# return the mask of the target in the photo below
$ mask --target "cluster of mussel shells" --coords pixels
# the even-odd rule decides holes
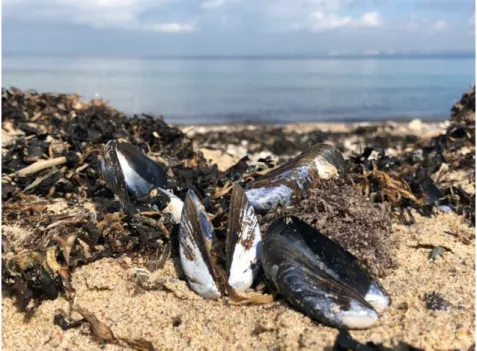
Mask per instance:
[[[194,191],[188,190],[184,202],[167,189],[167,176],[163,168],[126,140],[112,140],[105,146],[102,164],[104,179],[120,200],[124,210],[138,210],[135,203],[151,194],[160,195],[164,201],[158,210],[170,215],[172,220],[179,225],[179,250],[182,267],[191,289],[204,298],[216,300],[226,295],[235,300],[246,300],[267,301],[264,295],[246,298],[243,294],[252,287],[261,266],[269,284],[293,306],[313,319],[333,327],[355,329],[369,328],[391,304],[391,299],[380,284],[358,261],[353,255],[314,228],[294,216],[281,217],[272,222],[262,237],[256,213],[263,213],[278,206],[291,206],[305,196],[313,180],[345,177],[345,162],[341,153],[330,145],[319,144],[288,162],[251,182],[243,189],[238,183],[234,183],[230,203],[225,248],[225,267],[220,267],[217,258],[217,238],[207,213]]]

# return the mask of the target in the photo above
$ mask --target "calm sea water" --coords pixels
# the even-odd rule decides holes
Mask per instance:
[[[2,77],[2,86],[53,92],[77,92],[85,99],[90,99],[97,94],[125,113],[148,113],[164,116],[169,123],[223,123],[244,121],[276,123],[300,121],[344,121],[421,118],[426,119],[447,119],[452,105],[475,80],[475,59],[317,59],[313,60],[219,59],[133,59],[46,57],[21,57],[7,56],[3,58]]]

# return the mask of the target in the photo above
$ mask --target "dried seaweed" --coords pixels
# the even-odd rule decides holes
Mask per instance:
[[[121,342],[125,343],[132,348],[137,350],[146,351],[154,351],[155,349],[150,341],[142,339],[132,340],[115,336],[113,332],[110,327],[100,320],[92,313],[83,308],[78,306],[74,309],[90,324],[91,332],[99,341],[121,345]]]
[[[469,176],[475,189],[475,166],[475,85],[470,92],[465,92],[461,100],[453,107],[451,122],[445,133],[427,140],[420,141],[413,147],[412,151],[402,153],[397,157],[388,157],[384,151],[371,147],[366,148],[363,152],[350,158],[349,169],[353,181],[360,191],[367,196],[378,202],[386,201],[392,204],[393,208],[414,208],[426,216],[432,215],[437,205],[444,211],[452,210],[469,218],[470,225],[475,226],[475,191],[472,196],[458,186],[443,187],[431,178],[441,169],[444,163],[451,169],[463,169],[473,172],[474,176]],[[377,156],[371,158],[372,152],[376,152]]]
[[[162,119],[147,115],[129,117],[110,107],[102,100],[93,100],[89,103],[80,102],[78,95],[54,94],[40,94],[34,91],[23,91],[13,88],[9,90],[2,89],[2,109],[3,125],[7,124],[8,128],[23,133],[22,137],[16,138],[13,144],[6,146],[7,151],[3,158],[2,171],[4,180],[1,185],[9,184],[4,200],[15,197],[26,189],[32,194],[51,197],[71,197],[72,195],[94,199],[111,193],[103,191],[105,184],[100,179],[99,155],[103,145],[109,140],[124,137],[150,155],[157,155],[168,163],[164,165],[171,176],[171,187],[181,189],[192,187],[202,190],[212,187],[217,176],[216,167],[209,167],[201,154],[194,151],[192,141],[179,130],[166,124]]]
[[[309,190],[309,196],[294,207],[280,208],[267,214],[262,221],[263,231],[275,218],[285,215],[295,215],[316,228],[354,254],[376,274],[381,276],[396,265],[393,252],[395,247],[391,237],[391,219],[389,209],[385,204],[373,204],[363,196],[352,186],[341,180],[322,180],[314,183]]]
[[[122,216],[114,202],[114,196],[100,176],[100,155],[104,144],[112,139],[124,137],[164,165],[169,177],[169,185],[178,196],[183,197],[187,189],[196,189],[201,195],[212,194],[220,176],[216,166],[209,167],[202,155],[194,150],[191,140],[178,129],[167,125],[162,119],[147,115],[129,117],[110,107],[102,100],[82,102],[77,95],[39,93],[14,89],[2,89],[2,128],[15,136],[4,148],[2,168],[3,210],[1,220],[29,232],[20,242],[13,242],[10,237],[4,237],[2,260],[8,269],[1,274],[4,287],[23,297],[17,300],[23,311],[32,299],[53,298],[64,292],[70,272],[78,267],[103,257],[114,256],[126,253],[145,257],[151,268],[162,265],[170,250],[169,236],[174,229],[167,220],[150,217],[146,213],[136,216]],[[59,218],[46,209],[54,198],[66,199],[68,208],[78,210],[78,218]],[[20,247],[26,255],[38,255],[38,259],[27,272],[16,264]],[[47,263],[47,247],[57,247],[56,259]],[[82,207],[85,202],[96,202],[96,213],[90,213]],[[66,237],[60,233],[70,233]]]

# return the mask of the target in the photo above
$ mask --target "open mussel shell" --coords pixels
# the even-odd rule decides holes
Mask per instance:
[[[163,167],[144,154],[140,149],[123,139],[109,140],[104,149],[103,158],[101,164],[101,168],[104,179],[108,185],[119,198],[124,207],[133,200],[135,201],[149,197],[152,192],[160,192],[165,199],[166,205],[164,211],[172,214],[174,220],[177,224],[180,220],[183,204],[181,200],[170,191],[165,190],[167,183],[167,175]]]
[[[228,278],[228,284],[237,293],[242,293],[250,288],[260,268],[260,258],[262,243],[261,234],[259,224],[253,208],[249,202],[242,187],[237,183],[235,183],[232,191],[226,241],[226,253],[227,257],[226,270]]]
[[[311,148],[308,152],[303,153],[278,168],[273,170],[249,184],[246,190],[246,194],[248,199],[256,211],[264,211],[274,208],[278,205],[287,206],[291,205],[302,196],[314,179],[327,179],[344,177],[346,172],[345,161],[340,151],[328,144],[317,144]]]
[[[376,322],[379,316],[391,303],[390,298],[381,286],[359,263],[353,255],[309,225],[295,217],[282,217],[271,224],[264,237],[261,260],[263,268],[267,277],[281,294],[293,305],[311,318],[333,327],[355,329],[363,329],[368,328]]]
[[[143,153],[140,149],[123,139],[110,140],[106,145],[104,152],[104,164],[103,168],[106,172],[105,179],[119,178],[119,173],[121,173],[127,186],[129,191],[139,198],[147,196],[153,188],[166,188],[167,184],[167,176],[165,170],[157,163]]]
[[[209,220],[203,206],[193,191],[189,190],[185,199],[179,232],[179,248],[182,267],[191,288],[198,294],[207,299],[219,299],[225,290],[234,299],[240,299],[240,294],[250,288],[260,268],[260,258],[262,242],[258,221],[253,208],[248,201],[243,190],[237,182],[233,187],[226,238],[226,271],[217,266],[214,259],[219,254],[215,251],[216,239],[212,224]]]
[[[217,276],[211,258],[211,251],[213,247],[215,234],[211,223],[208,218],[203,206],[193,191],[189,190],[185,198],[179,232],[179,248],[181,264],[184,272],[192,290],[201,296],[207,299],[217,299],[221,297],[220,285],[218,283]]]

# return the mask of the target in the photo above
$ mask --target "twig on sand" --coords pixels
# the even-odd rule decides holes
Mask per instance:
[[[16,172],[16,174],[20,177],[24,177],[34,173],[36,173],[43,170],[48,168],[53,167],[64,164],[67,162],[66,156],[62,156],[52,159],[44,160],[40,160]]]

